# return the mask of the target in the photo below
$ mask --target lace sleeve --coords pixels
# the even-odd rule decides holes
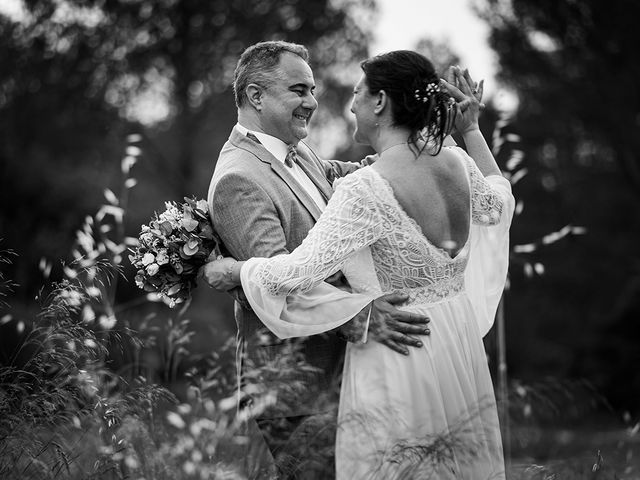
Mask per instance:
[[[473,160],[464,150],[459,149],[463,156],[469,177],[471,196],[472,218],[472,223],[478,225],[495,225],[500,222],[504,204],[504,192],[500,189],[495,188],[495,184],[482,174]]]
[[[338,179],[335,185],[336,190],[319,220],[299,247],[289,254],[276,256],[264,261],[256,271],[258,281],[271,295],[287,295],[293,292],[306,292],[340,269],[349,256],[364,247],[372,244],[382,236],[384,229],[384,222],[376,195],[372,191],[370,182],[365,179],[363,175],[352,174],[342,179]]]

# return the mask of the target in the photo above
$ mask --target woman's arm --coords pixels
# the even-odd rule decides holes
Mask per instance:
[[[370,180],[365,176],[349,176],[339,181],[335,192],[319,220],[299,247],[291,253],[261,260],[261,266],[255,272],[261,285],[273,295],[285,295],[295,292],[306,292],[321,283],[328,277],[340,269],[348,257],[357,251],[375,242],[383,233],[383,223],[381,209],[376,195],[371,189]],[[220,290],[226,290],[239,285],[244,262],[237,262],[229,257],[208,263],[203,267],[202,273],[209,284]]]
[[[474,84],[467,70],[463,71],[458,67],[450,67],[456,86],[443,78],[442,84],[457,102],[456,128],[462,135],[468,154],[473,158],[481,173],[485,176],[502,174],[480,130],[478,122],[481,104],[471,88]],[[483,88],[481,83],[478,88]]]
[[[256,273],[261,284],[273,295],[287,295],[294,292],[304,292],[308,291],[342,268],[343,264],[352,254],[372,244],[384,235],[384,218],[385,210],[379,205],[381,201],[372,188],[370,175],[350,175],[337,182],[335,191],[321,217],[300,245],[288,255],[279,255],[264,261]]]

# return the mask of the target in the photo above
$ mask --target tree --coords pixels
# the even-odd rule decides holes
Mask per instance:
[[[366,56],[371,25],[356,19],[358,9],[376,11],[374,2],[339,1],[215,0],[203,2],[192,0],[87,0],[28,0],[19,20],[0,15],[0,170],[0,238],[4,238],[4,247],[16,249],[22,260],[9,276],[25,287],[27,298],[32,297],[37,259],[41,256],[65,258],[74,231],[87,213],[95,211],[105,187],[117,181],[125,136],[133,131],[144,134],[140,183],[130,223],[139,226],[164,199],[179,199],[185,195],[203,195],[203,183],[213,167],[212,160],[234,121],[235,111],[229,89],[236,60],[245,46],[263,39],[283,39],[309,45],[318,82],[334,86],[332,78],[342,68]],[[329,95],[322,108],[342,113],[343,94]]]
[[[637,282],[640,277],[640,257],[635,246],[640,239],[640,138],[637,133],[639,102],[640,67],[635,59],[640,32],[635,25],[635,19],[640,13],[640,4],[629,0],[610,2],[602,0],[545,0],[534,2],[523,0],[477,0],[476,9],[490,26],[490,43],[499,55],[499,80],[517,92],[520,104],[514,127],[521,135],[529,174],[517,187],[526,208],[513,227],[514,242],[536,238],[569,222],[587,227],[588,234],[579,240],[550,248],[545,253],[547,266],[544,281],[533,280],[526,285],[515,275],[507,302],[507,319],[518,325],[517,333],[509,337],[517,371],[525,375],[547,374],[583,376],[595,380],[620,407],[638,408],[631,395],[640,393],[638,376],[633,367],[640,359],[630,348],[623,349],[624,357],[613,355],[623,338],[628,345],[640,340],[628,320],[638,307]],[[626,392],[617,385],[625,377],[630,387]],[[612,381],[611,371],[619,372],[621,376]]]
[[[460,64],[460,58],[456,52],[452,51],[448,44],[444,41],[434,40],[430,38],[424,38],[419,40],[416,47],[416,51],[424,55],[431,60],[435,67],[437,72],[444,72],[449,66]]]
[[[491,27],[490,44],[499,53],[500,79],[518,90],[521,102],[521,116],[529,120],[530,133],[541,139],[550,137],[566,145],[568,162],[584,162],[586,157],[600,157],[601,162],[616,161],[633,190],[640,196],[640,138],[636,134],[640,101],[638,85],[640,81],[640,67],[635,61],[640,33],[635,24],[635,18],[640,12],[640,4],[631,0],[612,2],[603,0],[575,1],[571,0],[513,1],[488,0],[479,6],[479,12]]]

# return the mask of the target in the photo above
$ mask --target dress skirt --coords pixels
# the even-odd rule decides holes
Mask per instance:
[[[457,479],[480,480],[505,478],[502,446],[495,398],[481,333],[470,301],[464,292],[438,303],[410,305],[404,309],[427,314],[430,319],[431,334],[421,337],[423,347],[411,348],[408,356],[402,355],[377,342],[348,345],[342,385],[336,450],[337,480],[392,479]]]

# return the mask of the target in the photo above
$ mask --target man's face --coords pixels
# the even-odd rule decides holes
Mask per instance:
[[[300,57],[289,52],[284,52],[281,56],[272,84],[263,91],[262,100],[262,108],[260,116],[261,126],[264,132],[280,139],[285,143],[297,145],[299,141],[308,135],[308,123],[318,104],[314,96],[315,86],[313,74],[308,64]]]

